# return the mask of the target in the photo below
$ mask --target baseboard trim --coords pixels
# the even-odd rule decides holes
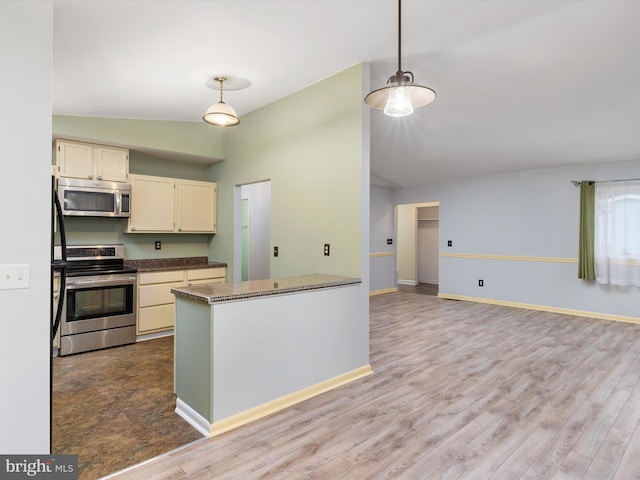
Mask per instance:
[[[370,364],[359,368],[303,389],[265,403],[221,420],[210,424],[202,417],[182,402],[178,401],[206,423],[206,427],[204,431],[200,428],[205,426],[201,423],[197,426],[181,414],[176,406],[176,412],[205,436],[212,437],[216,436],[272,414],[346,384],[360,379],[373,373]],[[183,412],[187,409],[182,408]]]
[[[214,423],[211,425],[209,434],[210,438],[262,418],[336,388],[374,373],[370,365],[367,365],[319,383],[268,402]]]
[[[372,291],[369,292],[369,296],[382,295],[380,294],[394,293],[398,292],[398,288],[390,288],[386,289],[383,289]]]
[[[500,300],[444,293],[438,293],[438,297],[446,299],[468,301],[526,309],[550,312],[585,317],[629,323],[640,324],[640,318],[627,316],[585,311],[565,308],[515,302]]]
[[[397,282],[398,284],[405,285],[415,286],[419,284],[414,280],[410,280],[398,279]]]
[[[210,423],[201,415],[184,402],[177,397],[175,412],[205,437],[209,437]]]

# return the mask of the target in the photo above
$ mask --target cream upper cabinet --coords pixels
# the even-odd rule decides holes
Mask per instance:
[[[176,227],[175,218],[176,190],[175,179],[169,178],[131,174],[129,179],[131,186],[131,214],[128,221],[128,232],[134,233],[157,232],[174,232]]]
[[[131,215],[129,219],[127,232],[132,233],[146,233],[165,232],[188,233],[216,233],[216,206],[217,184],[209,182],[196,181],[132,174],[130,178],[131,188]]]
[[[178,210],[178,231],[189,233],[215,233],[216,229],[216,206],[217,184],[208,182],[204,182],[185,180],[178,180],[177,184],[178,200],[177,204]]]
[[[122,182],[127,182],[129,167],[129,156],[127,150],[117,148],[100,146],[94,146],[93,152],[94,154],[94,165],[96,177],[98,180]]]
[[[64,140],[56,140],[55,148],[56,160],[56,176],[119,182],[127,182],[129,168],[129,153],[127,149],[88,144]]]

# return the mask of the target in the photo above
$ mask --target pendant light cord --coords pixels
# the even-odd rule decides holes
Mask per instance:
[[[398,70],[397,74],[398,73],[402,71],[401,68],[401,0],[398,0]]]

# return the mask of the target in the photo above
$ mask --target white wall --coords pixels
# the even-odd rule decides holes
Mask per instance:
[[[271,185],[269,181],[260,182],[242,186],[242,198],[248,199],[249,217],[249,280],[264,279],[269,278],[270,274],[269,268],[270,258],[270,245]]]
[[[438,232],[439,234],[438,209],[437,205],[429,207],[418,207],[417,244],[418,281],[421,283],[438,284],[439,275],[438,271],[439,261],[439,243]]]
[[[416,250],[417,246],[417,208],[413,205],[398,205],[397,210],[397,268],[398,284],[416,285],[418,283]]]
[[[0,377],[2,381],[2,394],[0,398],[0,454],[47,454],[50,447],[50,306],[50,218],[52,43],[53,14],[51,2],[0,1],[0,57],[2,61],[2,74],[0,78],[0,105],[2,157],[0,161],[0,176],[2,180],[2,232],[0,236],[0,264],[29,264],[31,281],[28,289],[0,291],[0,320],[2,327],[0,350]]]
[[[570,184],[571,180],[591,179],[596,180],[640,178],[640,160],[624,162],[612,162],[463,179],[434,185],[396,189],[395,204],[439,201],[440,293],[467,297],[574,311],[640,319],[639,303],[640,289],[603,286],[577,279],[579,190]],[[484,287],[478,287],[478,279],[484,279]],[[453,247],[447,247],[447,240],[453,240]]]

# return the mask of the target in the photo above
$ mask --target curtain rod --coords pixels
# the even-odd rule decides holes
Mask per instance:
[[[640,178],[636,178],[634,179],[620,179],[616,180],[598,181],[589,181],[589,183],[603,183],[612,182],[633,181],[640,181]],[[570,182],[576,187],[580,186],[582,182],[573,180]]]

